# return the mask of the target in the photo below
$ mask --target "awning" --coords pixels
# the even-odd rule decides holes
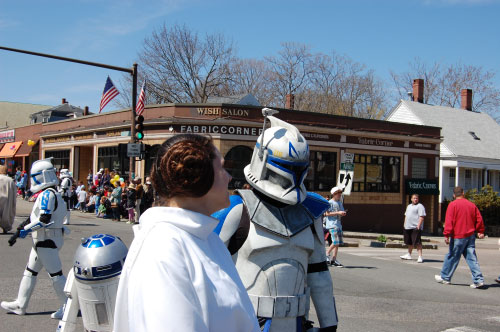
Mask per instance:
[[[20,141],[16,141],[18,142],[13,142],[5,143],[5,144],[0,152],[0,158],[13,158],[19,148],[22,144],[24,142]]]
[[[15,157],[25,157],[29,156],[32,151],[32,149],[36,144],[39,141],[35,141],[35,143],[33,146],[29,146],[28,143],[28,141],[23,141],[23,143],[15,155]]]

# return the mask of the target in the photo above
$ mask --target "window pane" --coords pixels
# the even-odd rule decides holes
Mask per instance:
[[[317,184],[315,187],[316,190],[327,191],[334,187],[336,182],[336,154],[329,152],[317,152],[316,155],[317,159],[316,162],[315,183]]]
[[[244,169],[251,161],[252,153],[253,153],[252,149],[246,146],[235,146],[229,150],[224,159],[225,160],[224,165],[225,168],[232,177],[228,187],[230,189],[241,189],[246,182],[244,174]]]
[[[390,192],[400,192],[400,157],[386,156],[376,156],[356,155],[355,158],[354,168],[353,191]]]
[[[412,158],[412,178],[423,178],[421,179],[427,178],[428,170],[428,159],[426,158]]]

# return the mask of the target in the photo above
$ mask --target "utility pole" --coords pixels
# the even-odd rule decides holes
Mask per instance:
[[[128,68],[120,67],[104,64],[59,56],[24,50],[0,46],[0,49],[3,50],[20,53],[49,58],[64,61],[82,64],[92,66],[104,68],[118,71],[130,73],[132,76],[132,93],[131,126],[131,143],[136,142],[135,133],[135,114],[137,94],[137,65],[138,64],[134,63],[132,68]],[[132,181],[132,174],[135,173],[135,157],[130,157],[129,180]]]

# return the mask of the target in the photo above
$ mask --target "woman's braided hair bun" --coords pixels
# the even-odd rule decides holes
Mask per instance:
[[[151,177],[153,186],[157,193],[162,197],[167,199],[175,196],[194,197],[200,197],[206,194],[212,186],[214,181],[214,176],[213,161],[215,158],[215,149],[211,138],[195,134],[180,134],[169,139],[164,142],[158,152]]]

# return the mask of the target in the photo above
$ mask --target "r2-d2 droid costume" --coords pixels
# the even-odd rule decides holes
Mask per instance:
[[[326,262],[324,241],[321,216],[330,204],[318,194],[307,193],[303,182],[309,166],[309,151],[308,144],[297,128],[270,115],[276,111],[264,108],[264,132],[258,139],[252,156],[251,163],[245,167],[244,172],[247,181],[254,188],[250,190],[237,190],[238,196],[231,196],[229,207],[214,214],[221,222],[218,227],[221,239],[225,242],[232,255],[241,278],[247,290],[263,330],[275,332],[279,331],[294,332],[308,328],[306,323],[309,307],[309,299],[312,298],[322,331],[336,331],[337,317],[331,277]],[[270,120],[272,126],[266,130],[266,118]]]
[[[61,306],[57,312],[53,313],[51,317],[57,319],[61,318],[66,297],[63,291],[66,279],[63,275],[59,252],[63,245],[63,219],[66,213],[65,205],[61,196],[55,189],[59,181],[50,159],[42,159],[34,162],[31,168],[31,191],[35,193],[43,190],[36,199],[29,221],[20,229],[19,237],[24,238],[31,232],[33,244],[27,265],[20,284],[17,300],[10,302],[2,302],[1,306],[5,309],[19,315],[24,315],[36,283],[38,273],[44,267],[49,274],[55,291],[60,301]]]
[[[76,330],[76,317],[80,309],[85,330],[98,332],[113,331],[113,323],[114,311],[119,279],[128,250],[120,238],[107,234],[99,234],[82,239],[82,243],[78,248],[75,255],[73,268],[68,274],[68,280],[64,289],[68,297],[63,317],[58,326],[57,332],[71,332]]]
[[[68,169],[61,169],[60,171],[60,175],[61,183],[59,187],[59,191],[61,194],[65,202],[66,208],[66,215],[63,224],[69,224],[70,222],[71,211],[70,210],[70,199],[72,192],[72,178],[70,173]]]

